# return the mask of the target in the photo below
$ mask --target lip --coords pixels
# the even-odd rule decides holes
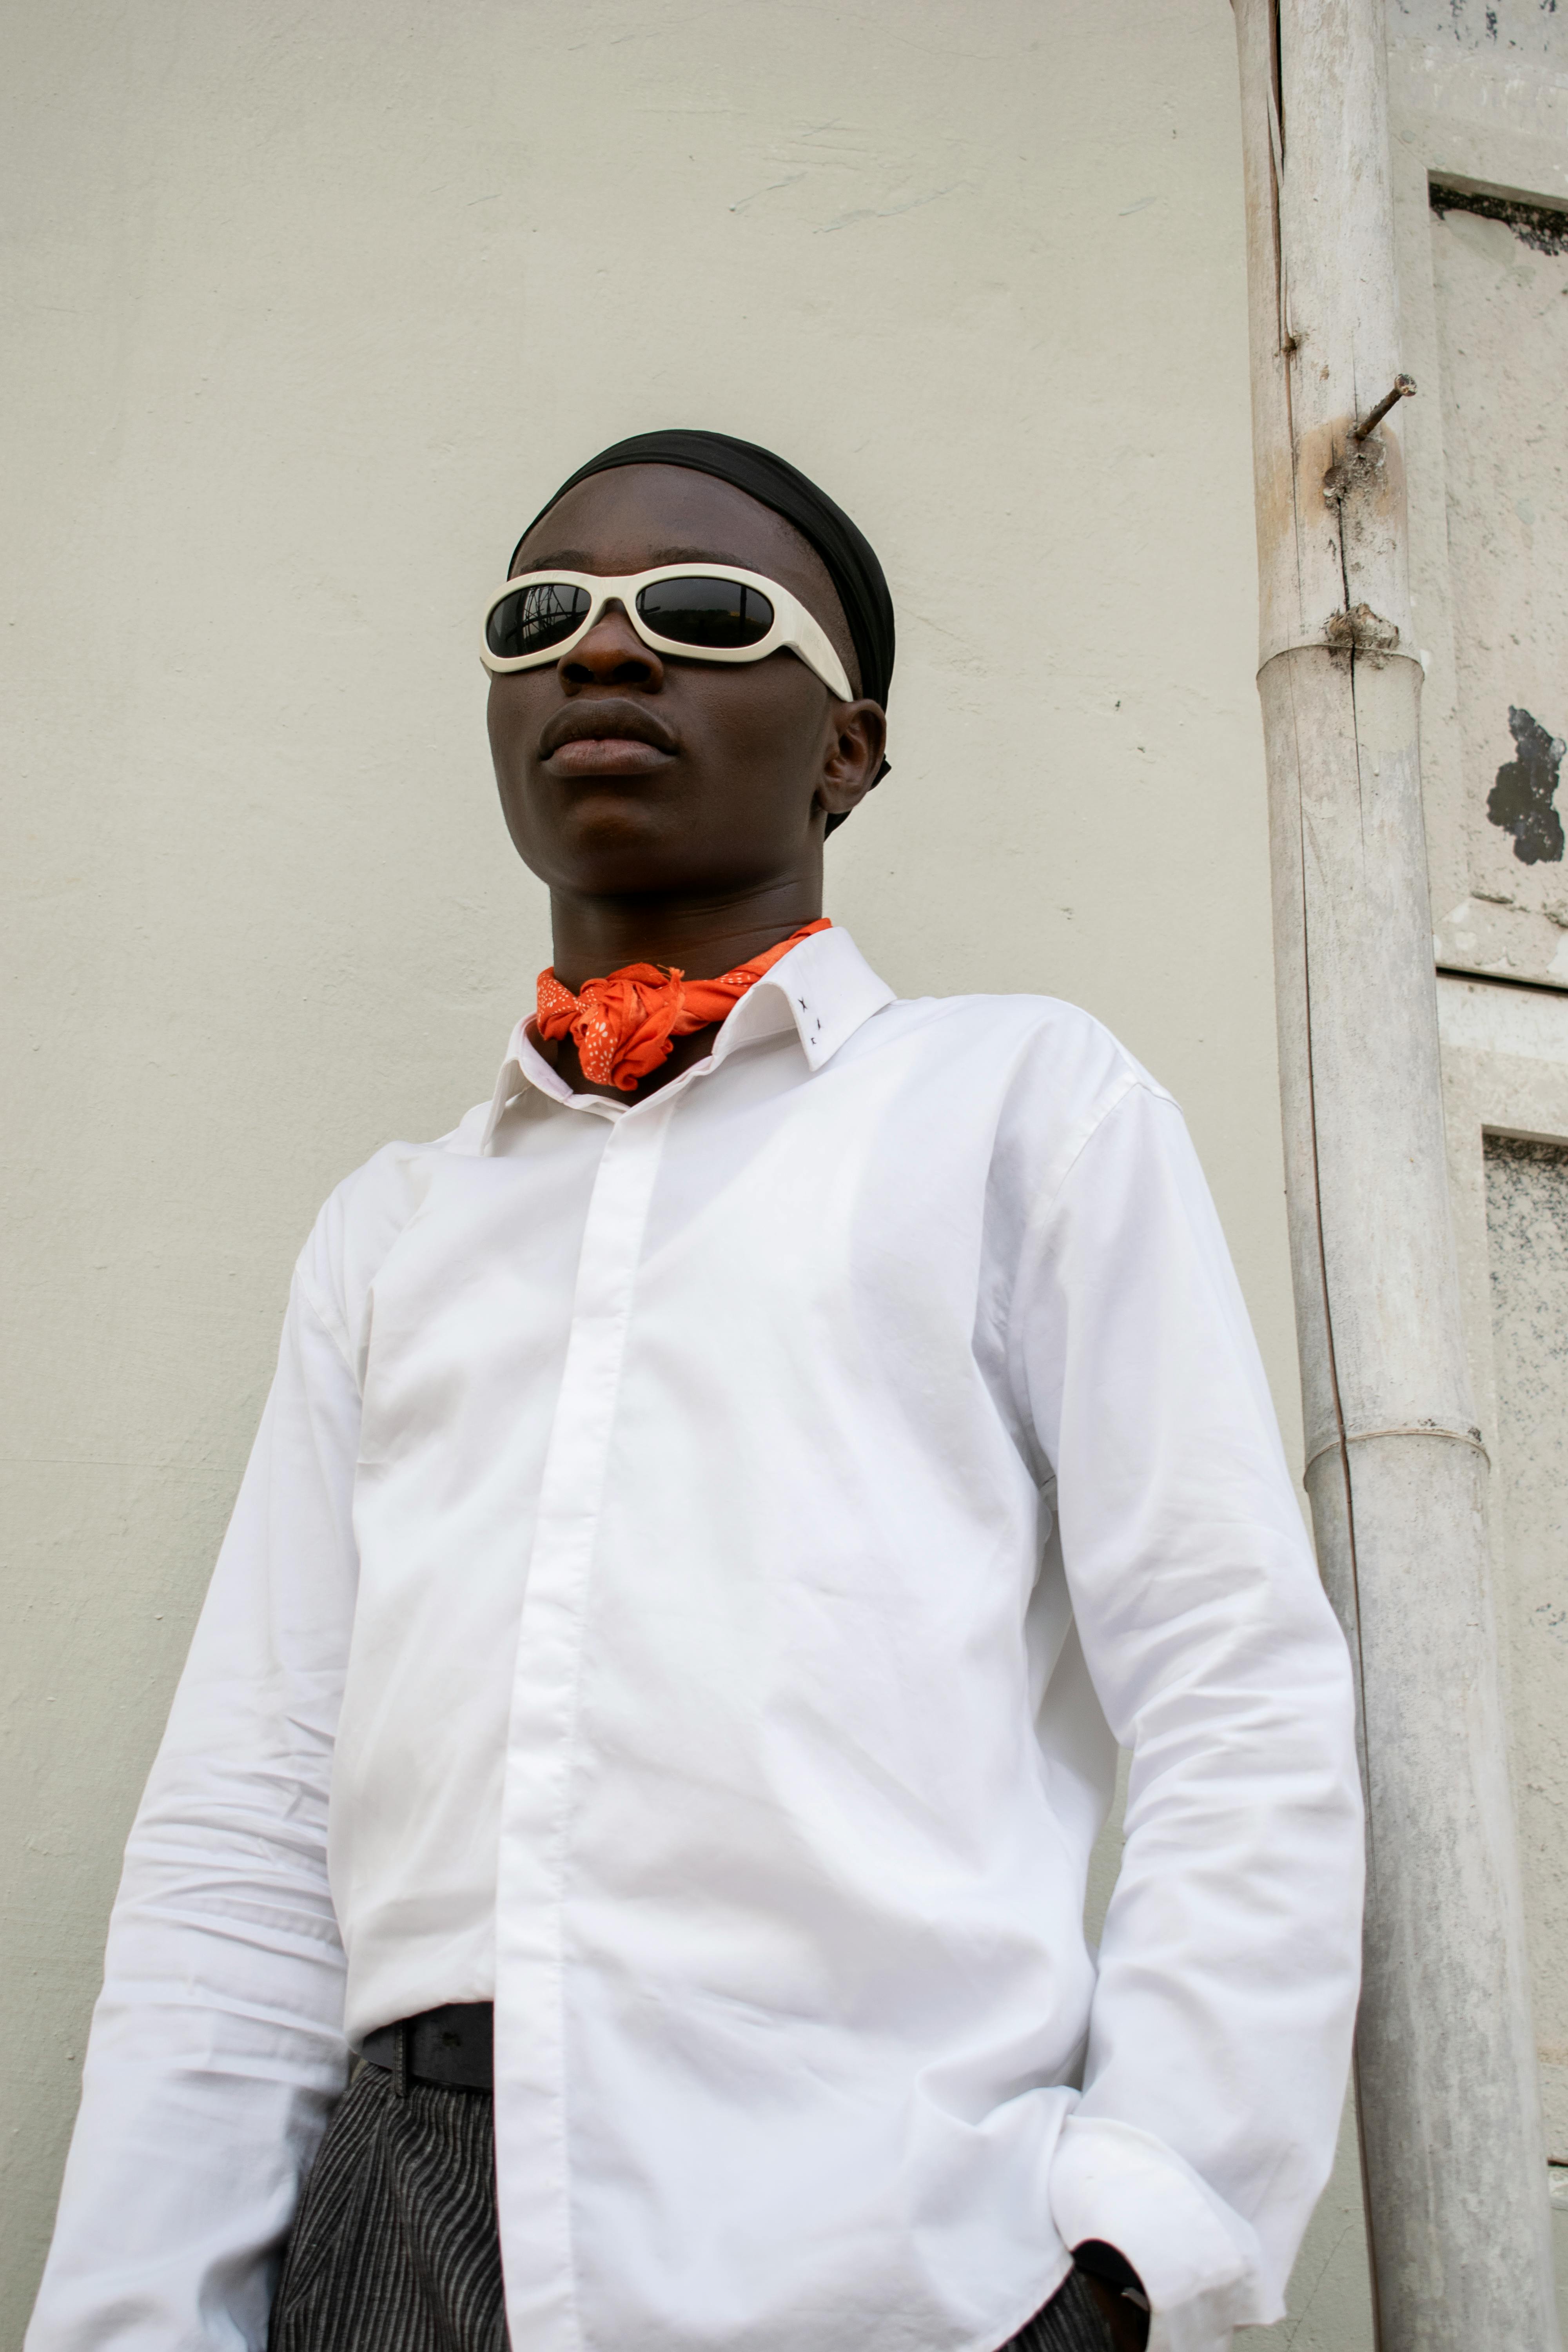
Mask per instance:
[[[541,731],[539,757],[561,775],[637,775],[649,773],[660,767],[679,748],[674,732],[661,719],[627,698],[597,698],[574,703],[556,714]]]
[[[639,739],[611,736],[601,738],[576,738],[560,747],[547,763],[553,773],[564,776],[611,775],[629,776],[651,773],[668,762],[668,753]]]

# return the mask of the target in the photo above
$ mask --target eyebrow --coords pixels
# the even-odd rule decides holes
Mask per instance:
[[[736,569],[756,569],[738,557],[710,547],[669,547],[654,551],[647,562],[637,568],[647,571],[678,563],[721,563]],[[594,559],[585,551],[575,549],[556,549],[541,557],[528,557],[525,568],[530,573],[561,570],[594,573]]]

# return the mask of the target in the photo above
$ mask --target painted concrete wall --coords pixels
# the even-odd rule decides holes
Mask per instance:
[[[1562,415],[1568,352],[1568,212],[1515,211],[1512,222],[1467,208],[1477,197],[1441,191],[1431,227],[1447,484],[1448,561],[1453,596],[1461,820],[1467,832],[1469,908],[1450,929],[1486,933],[1502,952],[1486,964],[1516,975],[1568,986],[1568,886],[1563,821],[1555,805],[1568,729],[1568,453]]]
[[[1505,1626],[1515,1803],[1523,1849],[1533,2015],[1541,2061],[1548,2156],[1556,2166],[1568,2166],[1568,1872],[1564,1866],[1563,1823],[1568,1816],[1568,1150],[1556,1144],[1491,1136],[1485,1146],[1485,1181],[1498,1414],[1495,1516],[1507,1570]]]
[[[1410,492],[1412,597],[1426,677],[1422,709],[1423,767],[1436,958],[1443,966],[1568,988],[1568,898],[1561,834],[1549,814],[1568,731],[1568,634],[1560,583],[1568,551],[1568,457],[1561,401],[1568,334],[1568,12],[1551,0],[1386,0],[1404,360],[1422,389],[1402,415]]]
[[[1478,1414],[1493,1462],[1490,1504],[1500,1642],[1529,1937],[1533,2021],[1540,2060],[1561,2316],[1568,2336],[1568,1975],[1563,1941],[1568,1911],[1568,1851],[1562,1830],[1568,1787],[1563,1726],[1568,1693],[1568,1381],[1564,1376],[1568,1311],[1564,1173],[1568,1167],[1568,991],[1508,987],[1448,974],[1438,988],[1452,1197]]]
[[[1452,1188],[1479,1415],[1493,1458],[1491,1508],[1497,1601],[1548,2139],[1561,2307],[1568,2329],[1568,2003],[1561,1930],[1568,1907],[1561,1719],[1568,1682],[1568,1551],[1561,1506],[1564,1433],[1559,1353],[1563,1301],[1552,1243],[1557,1160],[1488,1148],[1497,1134],[1568,1143],[1568,902],[1559,801],[1568,677],[1561,582],[1568,543],[1568,459],[1562,397],[1568,326],[1568,15],[1549,0],[1386,0],[1404,359],[1422,389],[1404,415],[1411,501],[1413,599],[1427,674],[1422,709],[1423,764],[1436,961],[1448,970],[1533,983],[1526,990],[1445,977],[1439,988]]]
[[[1275,1085],[1233,33],[1223,0],[898,0],[896,5],[522,0],[318,0],[315,6],[5,0],[6,568],[6,1280],[4,1945],[0,1948],[0,2347],[16,2346],[47,2237],[118,1857],[261,1402],[291,1259],[325,1191],[387,1137],[437,1133],[480,1095],[548,946],[541,895],[511,858],[489,779],[474,618],[521,522],[574,461],[608,439],[654,423],[707,422],[779,446],[845,500],[880,547],[900,606],[891,778],[833,845],[830,908],[903,991],[1046,989],[1106,1017],[1184,1101],[1217,1192],[1292,1446],[1299,1442]],[[1287,2340],[1307,2352],[1354,2352],[1368,2339],[1350,2152],[1300,2265]]]

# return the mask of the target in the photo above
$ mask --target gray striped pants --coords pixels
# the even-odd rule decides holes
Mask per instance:
[[[309,2179],[289,2240],[272,2311],[268,2352],[507,2352],[495,2189],[492,2101],[488,2094],[415,2082],[400,2098],[383,2068],[363,2065],[332,2119]],[[1110,2334],[1076,2273],[1003,2352],[1108,2352]]]

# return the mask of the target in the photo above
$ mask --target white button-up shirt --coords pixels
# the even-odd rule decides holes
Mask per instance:
[[[795,948],[730,1013],[707,1060],[630,1107],[570,1092],[518,1030],[491,1103],[436,1144],[389,1146],[336,1192],[300,1259],[275,1384],[126,1860],[59,2218],[29,2352],[215,2352],[262,2346],[278,2251],[353,2044],[373,2027],[443,2002],[494,1998],[500,2218],[511,2343],[530,2352],[992,2352],[1050,2295],[1085,2238],[1119,2246],[1151,2291],[1155,2352],[1215,2352],[1235,2322],[1269,2321],[1335,2141],[1357,1978],[1359,1811],[1347,1655],[1316,1578],[1237,1286],[1178,1109],[1094,1020],[1025,996],[897,1002],[837,929]],[[1132,1750],[1125,1858],[1097,1956],[1082,1932],[1087,1859],[1110,1802],[1117,1741]]]

